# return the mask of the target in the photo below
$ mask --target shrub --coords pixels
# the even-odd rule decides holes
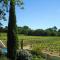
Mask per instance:
[[[17,60],[32,60],[32,55],[26,50],[20,50],[17,55]]]

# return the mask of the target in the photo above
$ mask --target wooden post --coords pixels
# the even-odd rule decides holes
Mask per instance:
[[[21,49],[23,49],[23,38],[21,41]]]

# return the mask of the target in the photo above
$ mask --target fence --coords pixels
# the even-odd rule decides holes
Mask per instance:
[[[60,58],[60,40],[57,40],[57,41],[56,40],[47,40],[45,39],[45,40],[38,38],[36,39],[36,38],[27,38],[28,39],[24,38],[24,39],[21,39],[19,40],[19,47],[21,47],[21,40],[23,40],[23,46],[24,46],[24,50],[26,47],[27,49],[35,50],[39,52],[39,51],[43,53],[46,54],[46,57],[45,57],[48,60],[47,56],[48,57],[48,55],[50,55],[49,57],[51,57],[50,59],[52,60],[52,57],[54,57],[55,56],[54,60],[57,59],[56,57],[58,57],[58,60]],[[6,40],[2,40],[3,43],[7,46],[7,41]],[[49,54],[47,55],[47,54]],[[51,57],[51,56],[53,56]],[[28,48],[27,47],[28,47]]]

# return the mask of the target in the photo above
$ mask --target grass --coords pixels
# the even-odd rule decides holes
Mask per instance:
[[[29,44],[33,46],[31,47],[33,47],[36,48],[34,47],[40,48],[42,49],[47,48],[50,50],[58,50],[56,51],[60,50],[60,37],[56,36],[55,37],[53,36],[30,36],[18,35],[18,40],[21,41],[19,40],[24,40],[24,45],[28,45]],[[6,45],[5,41],[7,40],[7,34],[5,33],[1,33],[0,40],[2,40]],[[39,47],[37,47],[37,46],[38,46]]]
[[[31,59],[34,60],[47,60],[42,58],[42,57],[35,56]]]
[[[21,41],[19,40],[24,40],[23,44],[24,42],[24,45],[31,45],[32,50],[35,50],[36,52],[40,52],[44,50],[44,51],[48,52],[47,51],[52,53],[50,54],[54,54],[55,52],[59,54],[60,52],[60,37],[56,36],[30,36],[18,35],[18,40]],[[7,38],[7,34],[5,33],[1,33],[0,40],[2,40],[6,45]],[[38,60],[41,60],[39,58],[35,58]],[[20,42],[19,43],[20,45]],[[35,59],[34,59],[34,60],[35,60]]]
[[[8,57],[2,56],[1,55],[0,60],[10,60],[6,58]]]

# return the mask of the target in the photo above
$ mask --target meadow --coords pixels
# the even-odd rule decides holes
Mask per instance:
[[[48,54],[52,56],[55,56],[60,57],[60,37],[56,36],[28,36],[22,35],[18,35],[18,39],[19,43],[20,46],[20,41],[23,40],[23,45],[28,47],[32,50],[36,52],[38,54],[42,53],[40,52]],[[7,38],[7,34],[6,33],[2,33],[0,37],[0,41],[1,39],[6,45]]]

